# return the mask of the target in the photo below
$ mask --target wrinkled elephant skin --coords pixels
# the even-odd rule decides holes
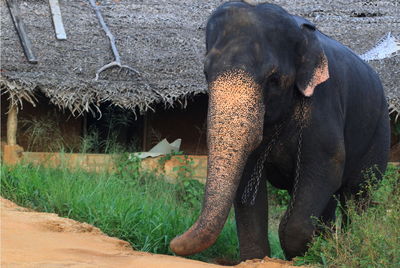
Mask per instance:
[[[375,71],[348,48],[318,31],[312,23],[302,18],[290,14],[280,7],[272,4],[253,5],[242,2],[230,2],[220,6],[209,18],[206,31],[206,54],[204,70],[209,88],[209,102],[207,134],[209,155],[207,181],[202,211],[196,223],[186,232],[171,242],[171,249],[179,255],[195,254],[211,246],[216,240],[227,218],[230,208],[234,204],[241,259],[261,258],[270,253],[267,235],[267,212],[266,181],[281,189],[289,190],[291,201],[279,228],[281,244],[287,258],[303,255],[316,230],[315,217],[326,223],[333,222],[338,199],[344,207],[348,198],[364,198],[356,194],[361,188],[366,179],[362,172],[372,167],[379,179],[386,167],[390,142],[388,108],[381,83]],[[280,125],[284,126],[265,163],[258,190],[254,195],[255,205],[241,203],[241,198],[254,170],[255,164]],[[299,179],[295,181],[300,124],[304,126],[302,136]],[[306,97],[306,106],[300,105]]]
[[[233,200],[248,154],[258,146],[262,139],[262,130],[264,114],[262,99],[262,91],[249,75],[242,71],[232,71],[220,75],[210,86],[210,101],[208,116],[208,131],[207,135],[209,155],[208,162],[208,178],[206,186],[206,196],[204,202],[202,215],[189,231],[171,242],[171,249],[176,253],[182,255],[190,255],[201,251],[213,244],[224,224]],[[199,231],[204,235],[198,236]],[[219,220],[210,221],[210,218]]]

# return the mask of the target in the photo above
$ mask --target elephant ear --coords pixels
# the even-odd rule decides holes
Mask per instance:
[[[313,95],[315,87],[324,82],[329,78],[328,60],[317,37],[315,33],[316,29],[314,25],[306,23],[301,25],[301,29],[304,38],[299,45],[298,53],[299,55],[297,72],[296,77],[296,84],[298,88],[304,96],[309,97]]]

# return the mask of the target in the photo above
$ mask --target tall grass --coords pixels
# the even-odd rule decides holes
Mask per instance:
[[[104,173],[98,174],[81,171],[72,172],[62,168],[54,169],[25,165],[18,165],[10,168],[2,164],[1,171],[1,195],[15,202],[20,205],[42,211],[56,213],[61,216],[92,224],[98,227],[106,234],[120,238],[129,242],[137,250],[167,254],[172,254],[168,246],[171,239],[186,230],[196,219],[200,210],[200,201],[189,206],[184,206],[179,199],[178,193],[183,191],[181,184],[170,184],[150,173],[143,173],[138,177],[131,177],[127,173],[111,174]],[[237,242],[234,221],[231,215],[215,246],[198,255],[194,259],[207,260],[222,256],[231,260],[237,260]]]
[[[116,173],[92,173],[79,170],[71,171],[62,166],[54,169],[22,164],[11,167],[1,165],[1,195],[23,206],[40,211],[56,213],[62,216],[95,225],[108,235],[118,237],[129,242],[136,250],[173,255],[169,248],[170,239],[188,229],[200,213],[204,186],[198,182],[181,176],[177,184],[171,184],[152,173],[140,171],[138,158],[119,163]],[[373,206],[362,213],[358,213],[357,204],[351,202],[347,211],[351,222],[346,228],[342,228],[339,216],[333,232],[328,232],[315,238],[305,256],[296,260],[298,264],[311,264],[326,267],[400,267],[400,183],[399,168],[390,167],[383,181],[377,186],[369,186],[367,190],[371,192]],[[231,213],[224,228],[215,245],[192,258],[205,261],[223,260],[227,263],[237,262],[239,253],[234,218]],[[272,217],[269,236],[273,257],[283,258],[277,233],[277,224],[285,206],[277,206],[278,203],[286,204],[287,198],[285,194],[272,192],[270,210]],[[181,174],[188,174],[185,168]]]
[[[27,151],[32,151],[45,150],[53,152],[58,151],[63,148],[66,143],[63,138],[61,129],[59,121],[54,113],[48,112],[47,114],[39,118],[34,115],[28,117],[20,120],[22,136],[26,138],[28,142],[27,147]]]
[[[93,173],[80,170],[71,171],[65,167],[51,168],[22,164],[11,167],[1,165],[1,195],[15,202],[20,205],[40,211],[54,213],[96,226],[108,235],[117,237],[129,242],[136,250],[173,255],[169,248],[169,243],[172,238],[188,229],[197,218],[200,212],[204,186],[197,181],[183,177],[188,171],[186,166],[176,184],[171,184],[153,173],[140,171],[138,159],[134,158],[130,160],[118,160],[117,173]],[[205,251],[192,257],[194,259],[209,261],[219,260],[225,263],[235,263],[238,259],[239,250],[233,213],[230,214],[224,228],[217,241],[212,247]],[[274,231],[269,234],[273,257],[283,258],[283,254],[279,243],[278,232]]]

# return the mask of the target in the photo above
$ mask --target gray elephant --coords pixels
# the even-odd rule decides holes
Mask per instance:
[[[216,240],[227,218],[230,208],[234,204],[240,248],[241,259],[262,258],[270,253],[267,235],[267,213],[266,180],[278,188],[289,190],[291,201],[280,225],[279,234],[284,253],[288,259],[304,254],[316,229],[315,218],[327,223],[334,220],[338,197],[343,204],[357,193],[365,182],[363,171],[372,167],[376,167],[378,178],[386,169],[390,139],[388,108],[380,80],[373,69],[348,48],[317,30],[311,22],[288,13],[280,7],[272,4],[251,5],[243,2],[230,2],[220,6],[209,18],[206,31],[206,56],[204,69],[209,88],[209,102],[207,134],[209,155],[208,162],[208,175],[202,211],[197,221],[188,231],[174,239],[170,245],[174,252],[181,255],[195,254],[211,246]]]

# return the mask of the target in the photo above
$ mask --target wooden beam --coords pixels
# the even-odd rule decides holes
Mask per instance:
[[[20,40],[22,46],[28,62],[35,64],[38,63],[37,59],[34,54],[32,49],[32,45],[29,38],[28,37],[25,25],[21,17],[19,7],[15,0],[6,0],[12,19]]]
[[[52,15],[53,23],[55,29],[56,37],[59,40],[65,40],[67,39],[66,34],[62,20],[60,5],[58,0],[49,0],[49,3]]]
[[[17,106],[11,103],[10,102],[9,112],[8,110],[7,127],[7,144],[10,145],[15,145],[17,144],[16,139],[17,141],[17,115],[18,111]]]

